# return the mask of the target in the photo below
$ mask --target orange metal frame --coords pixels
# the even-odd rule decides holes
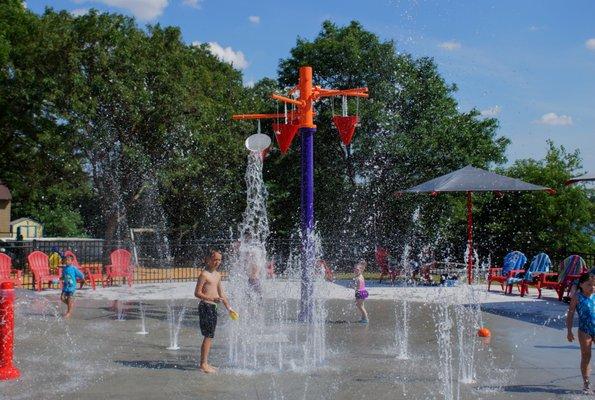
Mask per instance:
[[[289,91],[289,96],[299,90],[299,98],[295,99],[277,94],[270,95],[273,99],[297,106],[297,110],[294,114],[294,118],[298,119],[299,128],[315,128],[316,126],[313,121],[314,117],[313,103],[320,98],[338,96],[359,97],[368,98],[368,88],[357,88],[342,90],[325,89],[313,85],[312,78],[312,67],[305,66],[300,68],[299,73],[299,81],[298,85]],[[285,114],[274,113],[276,114],[247,114],[233,115],[231,119],[238,120],[269,119],[285,118]]]

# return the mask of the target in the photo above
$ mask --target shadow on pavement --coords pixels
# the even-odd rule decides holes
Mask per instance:
[[[517,301],[513,302],[481,303],[481,311],[500,316],[510,318],[529,323],[561,330],[565,329],[566,325],[566,312],[568,308],[567,304],[551,301]]]
[[[198,370],[198,364],[194,363],[185,363],[175,362],[177,363],[163,361],[149,360],[138,360],[134,361],[120,360],[116,360],[115,362],[122,365],[127,367],[140,368],[161,370],[164,369],[189,370]]]
[[[571,390],[565,389],[551,385],[509,385],[507,386],[502,386],[501,389],[503,392],[516,393],[545,393],[561,395],[576,394],[582,394],[582,390]]]

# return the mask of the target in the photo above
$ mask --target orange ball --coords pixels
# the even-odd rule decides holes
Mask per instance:
[[[489,329],[485,327],[481,327],[478,331],[478,336],[481,337],[490,337],[491,335],[491,333]]]

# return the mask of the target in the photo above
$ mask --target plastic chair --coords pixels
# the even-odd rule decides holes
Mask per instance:
[[[0,252],[0,282],[11,282],[18,287],[22,287],[23,283],[22,276],[22,271],[18,270],[12,268],[12,259],[6,254]]]
[[[512,251],[505,256],[503,261],[502,268],[494,267],[490,268],[488,274],[488,291],[490,290],[491,284],[493,281],[500,283],[502,289],[506,294],[504,284],[507,283],[509,278],[513,278],[518,274],[524,272],[523,267],[527,260],[526,256],[520,251]],[[509,291],[512,292],[512,286],[510,286]]]
[[[316,263],[317,273],[323,273],[324,275],[324,279],[329,282],[333,282],[334,280],[334,275],[332,270],[328,265],[325,260],[319,259],[318,259]]]
[[[390,277],[392,283],[394,284],[394,282],[397,272],[393,270],[389,267],[388,259],[389,253],[384,247],[376,246],[375,257],[376,262],[379,267],[381,272],[380,276],[379,283],[382,283],[382,279],[386,276]]]
[[[49,257],[44,253],[40,251],[34,251],[27,256],[29,267],[32,272],[36,290],[41,291],[44,283],[47,283],[49,288],[53,284],[58,283],[59,287],[62,288],[61,273],[62,269],[58,267],[58,274],[50,274],[49,263]]]
[[[110,254],[111,265],[106,266],[106,275],[107,273],[106,282],[109,285],[113,285],[114,279],[120,277],[125,279],[128,284],[128,286],[132,286],[133,280],[133,267],[131,263],[131,253],[124,249],[117,249]]]
[[[545,273],[541,274],[540,288],[545,288],[555,290],[559,301],[562,301],[564,292],[567,291],[569,296],[573,285],[573,282],[579,278],[581,274],[587,271],[586,263],[583,258],[577,255],[572,255],[563,260],[559,265],[559,273]],[[556,278],[556,280],[552,280],[552,278]]]
[[[267,263],[266,268],[266,276],[268,279],[272,279],[275,278],[276,274],[275,273],[275,263],[274,259],[272,259]]]
[[[73,263],[79,270],[83,272],[86,278],[90,283],[93,290],[96,290],[96,282],[101,282],[103,288],[105,284],[101,266],[89,266],[81,267],[74,252],[68,250],[64,253],[65,257],[69,256],[73,257]],[[84,282],[79,280],[80,284],[81,289],[84,283]]]
[[[529,286],[536,287],[538,292],[538,298],[541,298],[541,274],[548,273],[552,265],[551,261],[548,255],[542,252],[533,257],[530,265],[521,281],[521,297],[528,293]],[[518,279],[517,277],[512,279]]]

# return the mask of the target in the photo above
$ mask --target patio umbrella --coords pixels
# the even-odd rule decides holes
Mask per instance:
[[[570,185],[576,183],[586,181],[595,181],[595,173],[586,173],[586,174],[576,177],[570,179],[565,182],[566,185]]]
[[[467,226],[468,240],[468,249],[467,272],[468,282],[471,283],[471,277],[473,265],[472,212],[472,192],[530,191],[547,191],[551,194],[556,193],[553,189],[528,183],[520,180],[504,176],[468,165],[468,166],[413,187],[403,192],[416,193],[429,192],[435,195],[441,192],[467,192],[467,210],[468,222]]]

